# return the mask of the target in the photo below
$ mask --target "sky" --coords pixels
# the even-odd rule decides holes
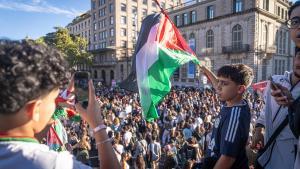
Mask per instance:
[[[14,40],[22,39],[28,37],[34,39],[38,38],[50,32],[54,31],[53,27],[60,26],[65,27],[69,23],[77,16],[85,12],[90,9],[90,0],[0,0],[0,38],[8,38]]]
[[[54,31],[53,27],[60,26],[65,27],[69,23],[77,16],[85,12],[90,9],[90,0],[0,0],[0,38],[8,38],[14,40],[22,39],[28,37],[34,39],[41,37],[50,32]],[[297,0],[291,0],[294,2]]]

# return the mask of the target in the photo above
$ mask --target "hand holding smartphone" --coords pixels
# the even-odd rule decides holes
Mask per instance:
[[[290,91],[285,87],[279,84],[274,82],[271,76],[270,79],[270,85],[272,86],[270,86],[273,91],[272,90],[271,94],[274,98],[277,103],[278,104],[283,106],[287,106],[291,104],[293,101],[293,97]]]
[[[269,78],[269,79],[272,91],[273,90],[281,90],[279,86],[278,85],[280,84],[275,83],[272,77]],[[280,95],[279,93],[278,96],[283,97],[284,95],[281,91]]]
[[[85,71],[78,71],[80,72],[76,72],[74,76],[75,95],[75,99],[76,103],[80,103],[84,109],[85,108],[88,106],[89,88],[89,83],[88,85],[90,78],[90,73]]]

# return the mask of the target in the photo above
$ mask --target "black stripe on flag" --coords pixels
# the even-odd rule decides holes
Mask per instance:
[[[163,14],[159,13],[155,13],[155,14],[148,15],[142,22],[142,23],[139,36],[137,42],[135,49],[135,51],[132,57],[132,70],[131,72],[125,80],[120,83],[120,88],[125,89],[125,90],[138,93],[137,79],[136,76],[136,55],[139,51],[144,45],[147,42],[148,36],[152,27],[158,23],[160,22],[161,16]]]

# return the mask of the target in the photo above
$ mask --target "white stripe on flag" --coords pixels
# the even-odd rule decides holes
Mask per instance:
[[[237,129],[239,125],[239,120],[240,116],[241,108],[239,108],[237,120],[235,127],[233,136],[231,137],[230,142],[234,142],[235,137],[236,135]]]
[[[229,125],[228,126],[226,135],[225,140],[228,140],[229,135],[231,127],[233,122],[234,112],[236,108],[234,108],[236,107],[232,108],[230,118]]]
[[[149,110],[151,104],[151,96],[148,79],[148,71],[151,66],[158,60],[158,49],[156,40],[157,32],[159,25],[159,23],[158,23],[152,27],[149,33],[147,41],[144,45],[139,51],[136,56],[136,69],[138,88],[139,88],[139,92],[141,99],[141,103],[143,108],[147,108],[148,110],[144,110],[147,111]],[[143,112],[146,113],[148,112]]]

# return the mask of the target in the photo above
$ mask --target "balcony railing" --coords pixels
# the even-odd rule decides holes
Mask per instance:
[[[223,46],[222,48],[222,52],[225,54],[236,53],[240,53],[247,52],[251,49],[250,48],[249,44],[240,44],[242,45],[227,46]]]
[[[113,60],[109,61],[94,61],[93,64],[95,66],[113,66],[117,64],[117,61]]]

